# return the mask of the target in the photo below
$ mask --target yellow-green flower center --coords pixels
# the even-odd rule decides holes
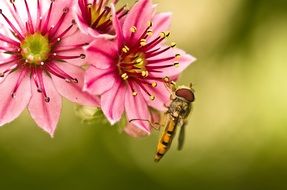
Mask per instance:
[[[21,44],[21,53],[23,57],[28,63],[36,65],[40,65],[41,63],[46,61],[48,59],[51,49],[50,43],[49,42],[48,37],[41,35],[43,34],[37,33],[33,33],[35,34],[30,35],[25,38]]]
[[[121,76],[124,80],[126,80],[130,77],[128,76],[137,76],[148,77],[149,74],[146,68],[146,62],[144,54],[139,52],[137,53],[133,53],[129,54],[129,49],[126,45],[122,50],[124,54],[121,57],[118,65]]]

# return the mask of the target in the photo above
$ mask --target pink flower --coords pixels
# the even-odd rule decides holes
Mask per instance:
[[[74,7],[74,16],[77,23],[79,27],[83,33],[88,34],[94,37],[102,37],[107,38],[109,39],[114,38],[115,32],[112,22],[111,17],[112,17],[111,13],[111,9],[109,6],[109,0],[76,0],[77,2]],[[119,19],[122,21],[126,15],[128,11],[127,9],[126,11],[126,6],[122,6],[116,13]],[[112,0],[112,1],[115,5],[120,0]]]
[[[5,45],[1,46],[0,69],[0,126],[10,122],[17,118],[27,106],[30,113],[35,122],[44,130],[53,136],[57,124],[59,120],[62,103],[61,95],[73,102],[80,104],[98,106],[98,99],[82,91],[84,75],[84,71],[81,67],[84,62],[85,56],[82,52],[82,47],[89,39],[81,35],[72,19],[70,8],[73,0],[57,1],[40,0],[34,1],[9,1],[2,2],[2,8],[0,12],[5,31],[0,31],[0,41]]]
[[[125,111],[128,120],[137,119],[142,119],[142,121],[138,120],[131,123],[146,133],[150,133],[150,128],[149,123],[143,120],[151,120],[150,107],[162,111],[166,111],[165,104],[169,102],[169,98],[170,94],[165,86],[165,80],[177,78],[180,73],[196,59],[179,49],[175,48],[175,43],[168,46],[164,44],[165,40],[170,34],[165,31],[169,28],[170,20],[170,13],[155,14],[154,6],[150,0],[139,0],[129,12],[122,26],[116,14],[114,6],[111,6],[113,15],[113,24],[118,38],[114,41],[109,41],[105,39],[96,39],[91,43],[87,49],[87,59],[90,66],[85,75],[85,90],[93,94],[101,95],[101,107],[108,120],[113,124],[119,121]]]

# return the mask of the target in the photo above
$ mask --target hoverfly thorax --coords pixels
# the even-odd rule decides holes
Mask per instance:
[[[186,118],[189,114],[191,110],[191,104],[195,99],[194,93],[193,92],[191,88],[186,87],[182,86],[184,87],[178,87],[174,92],[174,97],[169,107],[169,112],[172,116],[177,117]]]

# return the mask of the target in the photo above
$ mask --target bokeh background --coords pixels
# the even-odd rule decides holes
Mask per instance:
[[[55,137],[52,139],[35,125],[27,112],[12,123],[0,128],[0,189],[130,189],[177,189],[216,190],[267,189],[278,190],[287,188],[287,100],[287,17],[286,0],[178,0],[157,0],[159,10],[173,12],[172,34],[171,39],[188,52],[199,59],[182,74],[179,84],[187,84],[193,82],[196,93],[196,100],[187,131],[185,149],[180,152],[176,150],[176,140],[171,149],[160,163],[156,164],[152,161],[160,132],[156,132],[147,138],[135,139],[127,136],[115,126],[110,126],[102,121],[89,125],[82,122],[75,114],[74,105],[65,102],[62,116]]]

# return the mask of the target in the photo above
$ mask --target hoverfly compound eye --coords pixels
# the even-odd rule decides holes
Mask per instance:
[[[179,88],[181,89],[177,89],[175,93],[176,96],[183,98],[188,101],[191,102],[193,102],[195,98],[194,95],[194,94],[191,89],[183,88]]]

